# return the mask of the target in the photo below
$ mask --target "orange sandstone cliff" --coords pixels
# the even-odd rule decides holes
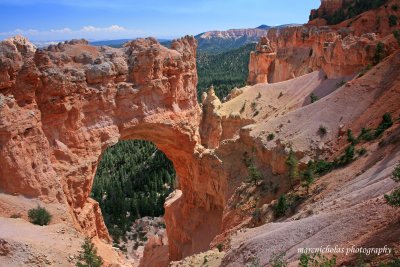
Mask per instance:
[[[127,43],[123,49],[89,46],[85,40],[77,40],[50,46],[46,49],[36,49],[24,38],[18,37],[0,42],[0,94],[0,188],[2,193],[38,199],[43,203],[60,203],[68,208],[69,215],[63,218],[69,220],[81,232],[91,237],[96,236],[106,241],[110,241],[98,204],[89,197],[97,165],[103,151],[120,140],[133,139],[151,140],[174,162],[181,190],[167,202],[165,217],[169,241],[170,259],[177,259],[205,249],[218,231],[225,198],[218,193],[225,185],[214,165],[219,163],[218,159],[198,145],[200,139],[198,129],[200,111],[196,98],[197,75],[195,62],[196,54],[196,41],[191,37],[186,37],[173,42],[170,49],[163,47],[154,39],[141,39]]]
[[[392,32],[399,29],[399,25],[390,27],[388,20],[389,15],[400,16],[400,12],[391,8],[392,5],[396,5],[396,1],[391,1],[377,9],[365,12],[360,15],[342,22],[338,25],[326,26],[317,26],[312,22],[299,27],[292,27],[279,30],[273,29],[269,31],[267,37],[262,37],[254,52],[250,56],[248,84],[254,84],[267,82],[272,83],[291,79],[321,69],[326,73],[329,78],[335,78],[353,75],[369,64],[373,65],[377,43],[383,43],[386,55],[390,54],[400,46],[393,36]],[[322,1],[320,9],[336,11],[343,1]]]

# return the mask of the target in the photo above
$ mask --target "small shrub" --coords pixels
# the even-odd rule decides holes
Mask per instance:
[[[303,187],[305,187],[307,191],[307,195],[309,193],[309,189],[310,187],[314,182],[314,163],[313,161],[309,161],[307,165],[307,169],[305,171],[302,175],[303,179]]]
[[[311,103],[313,103],[317,101],[318,99],[318,97],[313,93],[310,94],[310,99]]]
[[[375,139],[374,134],[373,134],[371,129],[363,128],[362,128],[361,132],[357,139],[360,140],[371,141]]]
[[[283,95],[283,93],[281,91],[278,97],[278,99],[282,97]]]
[[[288,266],[288,262],[286,261],[284,257],[285,257],[285,253],[281,253],[277,254],[273,254],[269,262],[270,266],[273,267],[286,267]]]
[[[328,173],[333,170],[334,166],[333,163],[321,160],[320,160],[315,163],[315,172],[319,175],[321,176]]]
[[[255,111],[253,115],[254,118],[256,116],[259,115],[259,111]]]
[[[400,188],[397,188],[392,194],[388,195],[385,194],[384,196],[388,204],[393,207],[400,207]],[[400,183],[400,162],[399,162],[392,173],[392,178],[395,182]]]
[[[268,141],[272,141],[275,137],[274,133],[269,133],[267,137],[267,139]]]
[[[399,45],[400,45],[400,31],[399,30],[395,30],[393,33],[393,34]]]
[[[257,99],[261,98],[261,96],[262,96],[260,92],[259,92],[257,96]]]
[[[390,15],[388,19],[389,19],[389,26],[392,27],[396,26],[397,24],[397,16],[393,15]]]
[[[103,263],[103,261],[101,257],[97,255],[97,250],[94,245],[89,238],[85,238],[85,240],[82,246],[83,252],[82,250],[79,256],[79,261],[81,262],[77,262],[76,266],[79,267],[100,267]]]
[[[400,184],[400,162],[399,162],[392,173],[392,178],[395,182],[399,182]]]
[[[345,154],[340,157],[338,165],[339,167],[344,166],[345,166],[350,163],[354,160],[354,154],[355,156],[354,149],[355,151],[354,145],[351,145],[347,147],[345,151]]]
[[[376,130],[375,132],[375,136],[376,138],[382,135],[385,131],[386,130],[392,126],[393,124],[392,118],[390,113],[385,113],[382,118],[382,120],[380,124]]]
[[[391,8],[393,11],[397,11],[398,9],[398,5],[397,4],[393,4],[391,7]]]
[[[400,188],[399,188],[394,191],[394,192],[389,195],[385,194],[384,196],[388,204],[389,205],[393,207],[400,207]]]
[[[259,182],[260,181],[262,180],[262,176],[258,169],[256,167],[254,163],[252,161],[250,165],[248,168],[248,174],[249,172],[248,181],[251,182],[252,182],[257,186]]]
[[[321,125],[320,126],[318,132],[319,134],[324,136],[325,135],[327,134],[327,130],[325,126]]]
[[[10,218],[17,219],[17,218],[21,218],[23,216],[19,213],[15,213],[11,215]]]
[[[290,151],[288,157],[285,162],[288,167],[288,174],[290,185],[293,189],[294,182],[298,177],[298,161],[292,148],[290,148]]]
[[[288,209],[289,209],[289,204],[286,195],[282,194],[279,198],[276,205],[273,206],[273,210],[274,210],[275,217],[279,218],[285,215]]]
[[[385,52],[384,49],[385,47],[383,43],[381,42],[379,42],[376,46],[374,58],[374,63],[375,65],[381,62],[385,56]]]
[[[365,148],[359,148],[361,149],[357,150],[357,153],[361,156],[365,155],[367,153],[367,149]]]
[[[348,129],[347,134],[347,141],[351,143],[353,145],[357,144],[357,140],[354,136],[351,129]]]
[[[399,267],[400,265],[400,258],[396,258],[394,259],[389,262],[385,263],[381,263],[378,267]]]
[[[223,244],[220,243],[216,245],[216,247],[220,253],[221,252],[223,251]]]
[[[312,267],[310,266],[317,267],[335,267],[336,265],[336,257],[335,255],[330,259],[319,253],[310,254],[304,253],[303,252],[300,256],[299,261],[299,267]]]
[[[37,208],[31,209],[28,212],[28,216],[31,223],[42,226],[44,225],[48,225],[50,223],[52,216],[45,208],[38,206]]]

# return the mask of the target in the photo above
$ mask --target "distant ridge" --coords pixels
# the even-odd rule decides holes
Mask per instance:
[[[236,29],[232,29],[224,31],[211,31],[205,32],[195,36],[198,42],[198,50],[211,53],[218,53],[239,48],[245,45],[252,43],[257,43],[262,36],[266,36],[269,30],[275,28],[282,29],[282,28],[298,26],[301,24],[288,24],[276,26],[271,26],[263,24],[255,28]]]
[[[233,29],[222,31],[217,30],[204,32],[195,36],[198,42],[198,50],[202,52],[213,53],[220,53],[236,49],[251,43],[257,43],[262,36],[266,36],[269,30],[275,28],[282,29],[282,28],[299,26],[299,24],[289,24],[273,26],[263,24],[255,28]],[[124,43],[133,39],[119,39],[111,40],[91,41],[89,45],[98,46],[108,46],[117,48],[121,47]],[[159,39],[159,42],[165,46],[170,46],[171,40],[167,39]]]

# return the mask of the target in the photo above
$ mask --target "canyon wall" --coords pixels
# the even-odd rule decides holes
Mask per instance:
[[[399,46],[392,33],[400,28],[398,24],[390,27],[388,19],[391,15],[399,17],[400,11],[389,7],[396,5],[396,1],[389,1],[388,4],[374,10],[367,11],[354,18],[346,20],[337,25],[328,26],[324,23],[319,23],[319,18],[299,27],[291,27],[279,30],[271,29],[268,33],[267,37],[261,38],[254,52],[250,56],[248,84],[252,85],[259,83],[274,83],[294,78],[321,69],[325,72],[328,78],[333,78],[354,76],[365,67],[376,63],[375,55],[378,42],[382,42],[385,56],[394,52]],[[343,1],[322,1],[319,11],[324,10],[330,14],[340,8]]]
[[[196,99],[197,74],[195,61],[196,55],[196,40],[192,37],[186,37],[173,42],[170,49],[163,47],[154,38],[140,39],[128,43],[121,49],[89,46],[85,40],[75,40],[50,46],[45,49],[37,49],[24,38],[17,37],[0,42],[0,190],[4,193],[38,199],[46,203],[61,203],[68,206],[74,226],[81,232],[91,237],[97,236],[106,241],[110,241],[98,203],[89,197],[97,166],[104,150],[120,140],[142,139],[154,142],[174,164],[179,182],[179,191],[167,202],[165,215],[171,259],[177,259],[208,248],[209,243],[218,232],[225,200],[222,194],[225,185],[220,172],[220,161],[201,146],[198,128],[201,112]]]

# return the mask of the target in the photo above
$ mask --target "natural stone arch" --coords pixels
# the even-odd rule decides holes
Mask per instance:
[[[133,139],[142,139],[151,141],[159,147],[173,163],[180,181],[181,195],[177,194],[166,206],[166,223],[170,246],[170,259],[175,260],[207,248],[213,237],[219,232],[225,198],[224,192],[225,184],[221,163],[218,158],[200,145],[198,129],[201,113],[196,98],[197,75],[195,61],[196,43],[193,37],[186,37],[172,43],[171,49],[165,48],[153,39],[140,39],[129,43],[122,49],[89,46],[86,41],[73,41],[52,46],[44,50],[37,50],[24,38],[15,38],[0,43],[0,59],[4,62],[0,66],[0,160],[2,164],[0,171],[0,188],[2,192],[41,199],[46,202],[62,202],[70,207],[70,219],[77,229],[90,236],[96,236],[109,241],[109,236],[101,215],[98,203],[89,198],[97,165],[103,151],[120,140]]]

